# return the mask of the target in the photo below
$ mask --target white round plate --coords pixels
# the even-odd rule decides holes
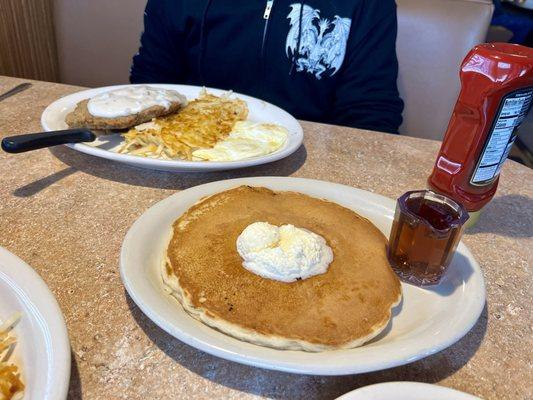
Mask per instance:
[[[339,400],[430,400],[482,400],[477,397],[455,390],[435,385],[416,382],[387,382],[368,386],[355,390],[336,399]]]
[[[359,348],[316,353],[277,350],[240,341],[210,328],[189,316],[175,300],[164,292],[159,270],[170,235],[172,223],[202,197],[242,185],[261,186],[280,191],[297,191],[311,196],[330,200],[353,210],[370,220],[388,237],[393,219],[395,202],[385,197],[347,186],[315,180],[279,177],[255,177],[214,182],[184,190],[156,204],[144,213],[131,227],[123,242],[120,264],[122,279],[129,294],[145,314],[164,330],[187,344],[214,355],[237,362],[265,368],[303,374],[328,375],[354,374],[388,368],[412,362],[435,353],[451,345],[467,333],[477,321],[485,302],[485,286],[480,268],[464,244],[459,244],[457,253],[446,275],[438,286],[427,290],[403,283],[403,303],[394,309],[392,321],[382,334],[369,343]]]
[[[248,119],[255,122],[266,122],[278,124],[286,128],[289,132],[288,140],[283,147],[268,155],[236,161],[224,162],[204,162],[154,159],[138,156],[117,153],[116,150],[122,142],[122,137],[118,134],[103,136],[93,142],[72,144],[67,145],[78,151],[88,154],[124,163],[138,167],[168,171],[209,171],[234,169],[269,163],[289,156],[299,148],[303,140],[303,131],[301,126],[295,118],[280,108],[264,101],[245,95],[234,93],[239,98],[247,102],[249,112]],[[85,90],[61,98],[50,104],[44,111],[41,117],[41,124],[45,131],[68,129],[65,119],[66,115],[73,110],[78,102],[104,92],[127,86],[139,86],[137,85],[119,85]],[[194,86],[165,84],[150,84],[149,86],[175,90],[186,96],[189,101],[197,98],[202,88]],[[220,89],[207,88],[208,92],[217,96],[228,92]]]
[[[21,319],[13,331],[18,340],[12,360],[20,367],[23,381],[26,386],[24,400],[61,400],[66,399],[69,385],[71,360],[69,342],[65,322],[57,302],[45,283],[35,271],[23,261],[5,249],[0,246],[0,319],[5,320],[14,313],[18,311],[22,313]]]

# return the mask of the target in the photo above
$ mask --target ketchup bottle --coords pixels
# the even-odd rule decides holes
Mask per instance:
[[[470,212],[477,212],[492,199],[497,188],[501,168],[509,153],[517,134],[517,129],[531,108],[533,95],[533,49],[513,44],[502,43],[481,44],[473,48],[463,61],[460,72],[461,90],[432,173],[428,181],[430,187],[434,190],[450,197],[463,205]]]

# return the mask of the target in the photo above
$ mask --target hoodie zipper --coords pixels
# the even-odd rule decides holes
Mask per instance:
[[[269,18],[273,3],[273,0],[268,0],[266,4],[266,5],[263,18],[266,20],[270,19]]]
[[[262,81],[263,89],[265,86],[265,51],[268,28],[271,13],[274,2],[274,0],[267,0],[266,3],[263,15],[264,23],[264,27],[262,39],[260,59],[261,65]]]
[[[262,40],[261,51],[261,58],[265,57],[264,56],[266,39],[267,35],[268,25],[272,8],[274,1],[275,0],[267,0],[263,16],[264,21],[265,20]]]

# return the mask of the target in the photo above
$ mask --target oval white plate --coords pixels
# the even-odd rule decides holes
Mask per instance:
[[[482,400],[477,397],[455,390],[435,385],[416,382],[387,382],[368,386],[355,390],[336,399],[339,400],[432,400]]]
[[[22,377],[26,387],[24,399],[29,400],[62,400],[66,398],[69,385],[70,373],[70,348],[66,325],[62,314],[57,302],[45,283],[35,271],[23,261],[5,249],[0,246],[0,318],[4,320],[17,311],[22,312],[22,318],[14,330],[18,341],[13,360],[19,365],[22,372]]]
[[[280,108],[264,101],[248,96],[236,93],[235,95],[247,103],[249,110],[248,119],[255,122],[269,122],[284,126],[289,132],[288,140],[282,148],[268,155],[238,161],[224,162],[199,162],[155,159],[125,154],[120,154],[115,151],[122,142],[122,138],[119,134],[109,135],[88,143],[69,144],[68,146],[81,152],[139,167],[167,171],[206,171],[225,170],[241,168],[273,162],[289,156],[299,148],[303,140],[303,131],[301,126],[295,118]],[[69,129],[65,122],[65,116],[74,109],[79,101],[92,97],[100,93],[126,86],[137,86],[135,85],[119,85],[85,90],[61,98],[50,104],[44,111],[41,117],[41,125],[47,131]],[[176,90],[191,100],[198,97],[201,87],[182,85],[160,84],[150,84],[150,86]],[[215,95],[226,93],[224,90],[208,88],[209,92]]]
[[[480,315],[485,302],[485,286],[480,268],[465,245],[461,243],[458,248],[458,253],[441,284],[432,289],[423,289],[403,283],[404,302],[394,310],[392,322],[386,330],[370,343],[356,349],[312,353],[276,350],[243,342],[216,331],[190,317],[175,300],[164,292],[159,272],[159,266],[167,245],[173,221],[202,197],[242,185],[261,186],[276,190],[286,191],[290,190],[333,201],[350,208],[369,219],[388,237],[393,218],[395,202],[388,198],[350,187],[333,183],[306,179],[275,177],[255,177],[214,182],[194,187],[178,193],[156,204],[144,213],[131,227],[124,240],[121,252],[121,276],[129,294],[144,313],[169,334],[194,347],[220,357],[250,365],[289,372],[322,375],[336,375],[360,373],[388,368],[408,363],[433,354],[453,344],[470,330]]]

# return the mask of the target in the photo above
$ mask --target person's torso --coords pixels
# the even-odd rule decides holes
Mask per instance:
[[[273,103],[302,118],[312,120],[325,119],[334,100],[336,83],[342,73],[346,47],[350,33],[352,17],[361,1],[331,1],[309,0],[302,2],[279,0],[275,1],[257,0],[242,1],[220,0],[180,2],[170,18],[176,25],[185,41],[181,50],[186,56],[186,83],[226,89],[251,95]]]

